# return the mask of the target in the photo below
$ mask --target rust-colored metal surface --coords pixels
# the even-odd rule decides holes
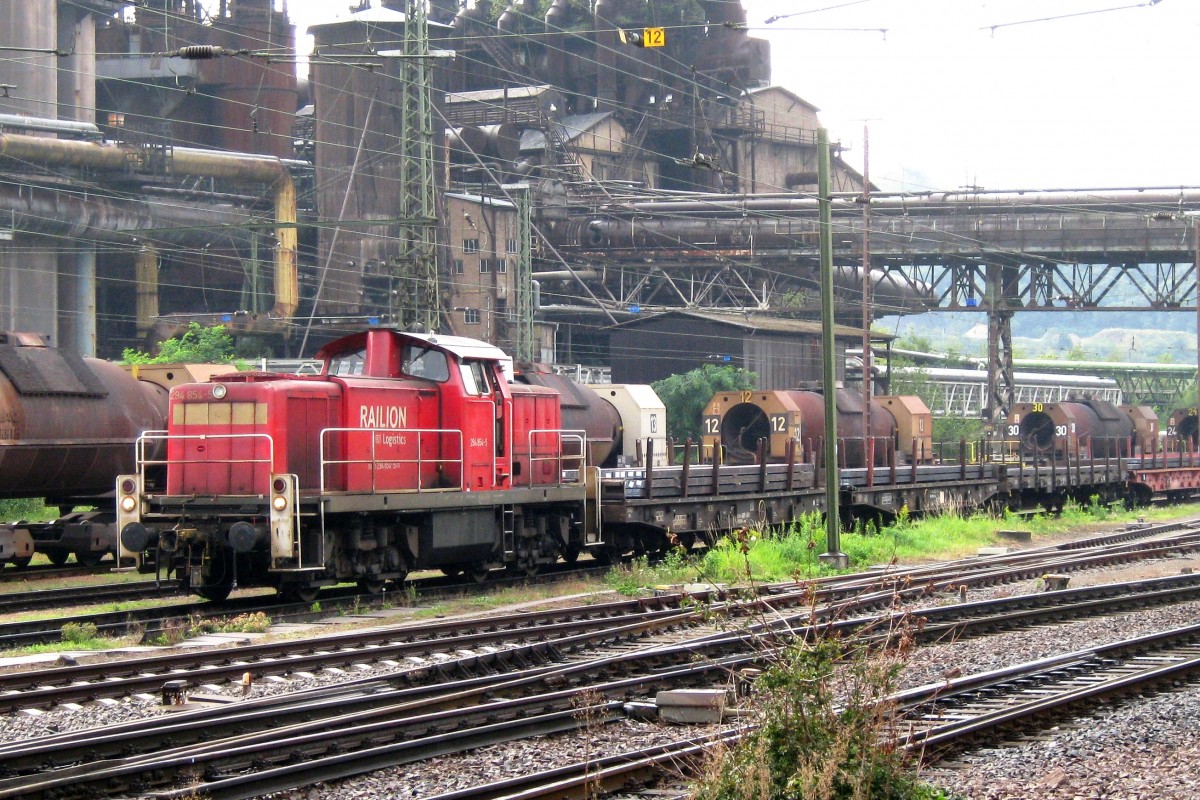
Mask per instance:
[[[43,346],[21,345],[14,336],[0,333],[0,497],[46,497],[54,500],[112,492],[116,474],[133,470],[135,440],[144,430],[164,428],[168,393],[163,388],[136,380],[119,367],[101,360],[84,358]]]
[[[516,377],[518,383],[553,388],[561,395],[562,425],[565,430],[584,430],[587,443],[587,466],[606,466],[613,456],[621,452],[622,433],[620,415],[614,407],[591,390],[564,377],[545,370],[537,365],[521,365],[521,370]],[[569,451],[569,445],[564,447],[564,451]]]
[[[706,407],[704,421],[706,451],[719,443],[724,449],[726,462],[742,464],[755,462],[758,440],[768,440],[768,458],[777,461],[786,457],[788,439],[800,442],[805,454],[821,456],[826,429],[823,395],[814,391],[793,390],[747,391],[718,393]],[[840,459],[844,467],[860,467],[866,464],[861,396],[840,388],[837,395],[837,434],[840,439]],[[888,408],[878,402],[872,402],[871,436],[875,438],[875,464],[885,465],[887,457],[887,440],[895,439],[896,422]]]
[[[1144,405],[1120,405],[1120,409],[1132,419],[1134,427],[1134,454],[1145,453],[1152,453],[1157,450],[1160,425],[1157,414],[1152,407]]]
[[[1166,431],[1168,439],[1176,441],[1175,448],[1196,449],[1198,439],[1200,439],[1200,420],[1195,407],[1175,409],[1168,417]]]
[[[1009,418],[1007,436],[1018,438],[1022,455],[1052,458],[1115,458],[1129,455],[1134,433],[1134,420],[1114,404],[1099,400],[1088,399],[1058,403],[1021,403],[1014,406]]]

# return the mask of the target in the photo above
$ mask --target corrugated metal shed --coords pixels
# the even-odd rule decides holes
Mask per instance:
[[[739,367],[757,373],[759,389],[786,389],[821,380],[821,326],[819,322],[781,318],[752,313],[739,314],[681,311],[671,311],[633,320],[610,328],[610,349],[613,383],[648,383],[710,364]],[[835,361],[839,380],[844,379],[845,347],[861,344],[861,329],[837,324],[834,330],[838,350]],[[873,339],[887,340],[893,337],[873,333]]]

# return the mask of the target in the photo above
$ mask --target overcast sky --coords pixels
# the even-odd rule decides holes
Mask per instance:
[[[864,119],[869,127],[871,180],[893,188],[901,182],[914,189],[976,185],[988,188],[1038,188],[1200,184],[1200,102],[1196,89],[1196,42],[1200,35],[1200,2],[1192,0],[1030,0],[744,0],[753,32],[772,41],[773,78],[818,107],[823,124],[853,149],[845,155],[852,164],[861,165]],[[802,28],[887,28],[886,36],[878,31],[803,31]],[[828,9],[763,24],[768,17],[818,9]],[[1031,21],[1074,14],[1062,19]]]
[[[942,189],[971,185],[994,189],[1200,185],[1200,101],[1196,85],[1197,58],[1189,57],[1200,37],[1200,0],[982,0],[744,0],[753,34],[772,41],[773,78],[817,106],[830,135],[847,146],[846,160],[861,168],[864,120],[870,131],[870,170],[872,181],[885,188]],[[344,13],[351,0],[289,0],[289,11],[301,29]],[[768,17],[803,12],[765,25]]]

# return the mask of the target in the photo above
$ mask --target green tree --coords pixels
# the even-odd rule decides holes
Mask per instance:
[[[129,347],[122,352],[122,363],[131,364],[200,363],[228,363],[233,361],[235,345],[233,338],[223,326],[204,327],[193,321],[182,336],[170,338],[161,343],[158,354],[154,355]]]
[[[752,372],[739,368],[707,364],[702,367],[680,375],[674,375],[654,383],[653,388],[666,407],[668,424],[668,436],[678,442],[688,439],[698,442],[702,439],[701,421],[704,408],[717,392],[755,388],[757,376]]]

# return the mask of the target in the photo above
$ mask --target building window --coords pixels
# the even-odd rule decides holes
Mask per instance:
[[[478,325],[480,322],[480,313],[479,309],[469,308],[464,311],[464,323],[471,325]]]
[[[507,273],[508,269],[508,262],[503,259],[497,259],[495,263],[496,263],[496,271],[502,274]]]
[[[479,241],[478,237],[473,239],[463,239],[463,253],[470,254],[479,252]]]
[[[507,300],[504,298],[497,298],[495,302],[494,312],[501,320],[510,321]]]
[[[481,274],[491,272],[491,262],[486,259],[481,259],[479,265],[479,270]]]
[[[464,274],[464,263],[462,259],[455,259],[453,262],[453,268],[454,274]]]
[[[518,243],[517,239],[513,238],[508,238],[506,244],[506,249],[507,253],[512,254],[518,253]]]

